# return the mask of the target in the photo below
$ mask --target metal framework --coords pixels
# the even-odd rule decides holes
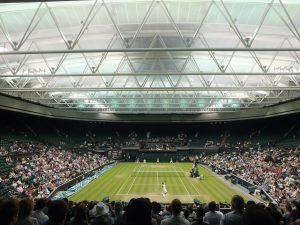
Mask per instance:
[[[0,92],[52,107],[89,112],[122,113],[175,113],[226,112],[259,108],[298,98],[300,94],[300,4],[293,0],[263,0],[259,1],[229,0],[141,0],[135,1],[92,0],[88,1],[70,1],[8,4],[0,4]]]

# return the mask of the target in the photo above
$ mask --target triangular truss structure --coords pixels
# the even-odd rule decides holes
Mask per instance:
[[[294,0],[265,0],[261,1],[227,0],[195,0],[191,1],[175,0],[146,0],[132,1],[94,0],[92,1],[68,1],[32,3],[0,4],[0,92],[51,107],[89,112],[124,113],[175,113],[226,112],[266,107],[300,97],[300,5]]]

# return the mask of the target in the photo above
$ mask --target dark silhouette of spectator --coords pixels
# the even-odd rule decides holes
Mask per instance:
[[[224,214],[219,211],[215,211],[217,210],[217,205],[215,201],[211,201],[213,202],[209,202],[208,205],[209,212],[206,213],[203,219],[203,221],[210,225],[219,225],[221,220]]]
[[[270,203],[268,207],[265,208],[265,210],[269,212],[269,213],[273,219],[276,225],[280,225],[282,220],[283,220],[282,215],[278,208],[276,208],[276,206],[274,204]]]
[[[180,215],[180,214],[182,210],[182,206],[180,200],[176,199],[174,199],[171,204],[171,208],[172,216],[169,218],[165,218],[167,219],[162,220],[161,225],[170,225],[174,224],[183,225],[188,225],[191,223]]]
[[[191,223],[191,225],[209,225],[208,223],[204,222],[203,223],[203,218],[205,215],[205,211],[203,207],[199,207],[196,209],[196,213],[197,217],[194,222]]]
[[[238,195],[236,195],[232,197],[231,203],[232,207],[232,211],[224,215],[222,219],[221,220],[220,225],[243,225],[243,212],[245,205],[244,199],[240,196]]]
[[[283,220],[286,224],[287,223],[289,222],[291,218],[290,219],[292,211],[292,207],[290,203],[286,203],[284,215],[283,213]]]
[[[87,216],[86,211],[86,206],[83,204],[81,204],[77,206],[75,210],[75,215],[70,221],[70,225],[89,225]]]
[[[151,206],[148,200],[147,200],[143,198],[139,198],[137,199],[131,199],[126,209],[126,211],[124,215],[126,225],[151,225],[152,223],[151,210]]]
[[[33,207],[33,202],[29,199],[24,199],[20,201],[19,206],[19,211],[17,225],[38,225],[39,223],[37,219],[31,216],[32,215]]]
[[[44,224],[49,218],[48,217],[44,212],[43,210],[46,206],[47,202],[47,199],[43,198],[41,199],[37,199],[35,205],[35,209],[33,210],[36,210],[32,213],[32,217],[36,218],[38,220],[39,224],[40,225]]]
[[[64,225],[66,220],[68,211],[68,207],[65,201],[61,200],[55,200],[50,203],[48,209],[48,214],[49,220],[44,224],[49,225]]]
[[[124,215],[123,204],[120,202],[116,202],[115,205],[115,221],[114,225],[124,225],[125,223],[124,219]]]
[[[5,200],[0,203],[0,221],[2,225],[15,225],[17,221],[18,217],[19,208],[19,204],[17,200],[12,200]]]
[[[160,214],[162,210],[161,204],[160,204],[155,201],[154,200],[151,204],[152,209],[153,213],[152,217],[155,219],[156,219],[158,225],[160,225],[161,221],[163,220],[163,216]]]
[[[255,206],[256,204],[253,200],[249,200],[246,204],[245,208],[246,206],[246,208]]]
[[[272,218],[271,214],[257,206],[254,205],[254,206],[247,207],[245,211],[244,212],[243,219],[244,225],[275,225],[275,223],[273,219]]]

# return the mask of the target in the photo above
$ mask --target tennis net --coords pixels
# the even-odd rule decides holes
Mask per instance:
[[[131,175],[133,177],[184,177],[186,176],[184,172],[185,171],[133,171]]]

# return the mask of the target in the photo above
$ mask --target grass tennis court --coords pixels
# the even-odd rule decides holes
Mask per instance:
[[[111,200],[117,200],[128,201],[132,198],[137,197],[147,197],[154,201],[158,201],[164,203],[168,203],[175,198],[179,199],[184,203],[192,203],[194,198],[198,198],[202,202],[206,202],[214,200],[219,202],[230,201],[232,196],[236,194],[242,195],[247,200],[248,198],[244,195],[219,178],[214,173],[203,167],[199,167],[199,172],[204,175],[204,180],[199,180],[189,177],[189,172],[192,167],[192,163],[176,163],[172,164],[168,163],[120,163],[102,176],[96,179],[88,185],[70,197],[70,199],[74,201],[89,200],[102,200],[104,196],[109,196]],[[162,182],[165,181],[167,186],[168,194],[165,198],[162,195]]]

